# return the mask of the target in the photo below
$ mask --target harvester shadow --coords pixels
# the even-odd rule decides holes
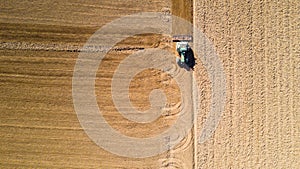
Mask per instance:
[[[182,68],[186,69],[187,71],[194,70],[194,66],[196,65],[196,61],[194,60],[196,60],[194,56],[194,53],[192,49],[189,49],[186,53],[185,63],[180,62],[179,58],[176,59],[176,61],[179,67]]]

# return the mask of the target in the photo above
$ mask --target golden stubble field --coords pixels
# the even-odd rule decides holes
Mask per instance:
[[[1,1],[0,14],[0,28],[1,32],[0,53],[0,168],[298,168],[300,155],[299,134],[299,114],[300,110],[299,99],[299,60],[300,43],[299,14],[300,4],[296,0],[272,2],[256,1],[243,2],[215,1],[160,1],[156,0],[148,1],[110,1],[106,0],[96,1],[13,1]],[[212,138],[202,144],[197,144],[199,138],[194,135],[200,132],[207,117],[211,95],[211,83],[200,59],[193,73],[198,85],[201,106],[195,127],[181,143],[173,149],[154,157],[138,159],[117,156],[98,147],[86,134],[79,123],[74,109],[72,97],[72,83],[73,69],[80,49],[92,34],[104,25],[121,16],[146,11],[168,12],[191,21],[212,41],[226,71],[227,102],[219,125]],[[119,115],[112,104],[110,89],[111,79],[118,64],[127,56],[144,48],[161,48],[173,52],[174,48],[167,37],[156,35],[139,35],[122,41],[105,57],[97,73],[96,86],[97,101],[108,123],[123,134],[134,137],[147,137],[156,135],[170,127],[177,120],[180,104],[180,92],[177,85],[172,78],[165,73],[151,69],[139,73],[130,85],[130,98],[134,106],[141,111],[150,108],[148,97],[151,90],[161,88],[165,90],[168,105],[171,109],[154,122],[144,125],[132,122]]]

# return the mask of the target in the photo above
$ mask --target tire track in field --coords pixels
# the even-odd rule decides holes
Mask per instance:
[[[300,56],[300,43],[299,45],[300,39],[299,18],[299,14],[300,4],[295,1],[289,1],[289,12],[290,16],[289,23],[290,29],[289,31],[290,35],[289,48],[291,53],[290,57],[291,57],[289,64],[290,72],[289,77],[291,78],[289,81],[290,86],[288,88],[293,90],[289,90],[290,97],[289,102],[289,108],[292,112],[290,116],[291,120],[291,145],[289,145],[290,150],[289,153],[290,158],[291,168],[296,168],[300,166],[299,155],[300,154],[299,145],[300,139],[299,141],[300,126],[299,113],[296,112],[300,112],[300,102],[299,104],[300,96],[300,92],[299,87],[300,81],[299,76],[300,78],[300,58],[296,56]]]
[[[278,117],[278,97],[277,93],[278,89],[278,82],[279,82],[277,74],[278,72],[279,63],[277,55],[277,37],[272,35],[277,34],[276,29],[276,22],[278,15],[275,2],[268,4],[269,11],[267,15],[268,16],[267,23],[268,27],[267,28],[268,34],[267,32],[267,37],[269,46],[267,47],[268,55],[267,73],[266,77],[268,82],[267,91],[267,113],[268,117],[267,124],[268,122],[267,135],[267,158],[269,159],[267,165],[268,168],[278,168],[278,154],[279,156],[278,149],[278,122],[279,122]]]
[[[253,4],[253,15],[254,21],[253,19],[254,26],[253,35],[252,40],[253,38],[253,45],[258,46],[255,48],[253,48],[254,52],[254,59],[253,66],[256,68],[253,70],[254,74],[254,79],[253,83],[254,95],[255,100],[253,100],[254,104],[253,114],[255,118],[253,127],[255,132],[253,136],[254,136],[254,144],[257,146],[254,146],[253,151],[255,156],[251,162],[251,167],[261,167],[265,166],[265,158],[262,157],[265,153],[264,144],[264,137],[263,139],[264,133],[265,124],[264,107],[264,87],[265,83],[264,79],[265,73],[264,67],[265,61],[264,63],[265,58],[264,51],[264,26],[263,5],[263,1],[254,1]]]

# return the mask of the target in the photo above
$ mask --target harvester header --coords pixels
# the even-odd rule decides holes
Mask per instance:
[[[176,35],[172,36],[172,41],[175,42],[192,42],[193,41],[193,37],[190,35]]]

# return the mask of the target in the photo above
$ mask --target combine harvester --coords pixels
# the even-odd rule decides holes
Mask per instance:
[[[188,70],[192,69],[193,70],[194,70],[195,62],[194,54],[189,44],[189,42],[191,42],[193,41],[193,37],[190,35],[175,35],[172,37],[172,41],[175,42],[176,42],[176,49],[178,53],[180,58],[176,58],[176,61],[179,66]]]

